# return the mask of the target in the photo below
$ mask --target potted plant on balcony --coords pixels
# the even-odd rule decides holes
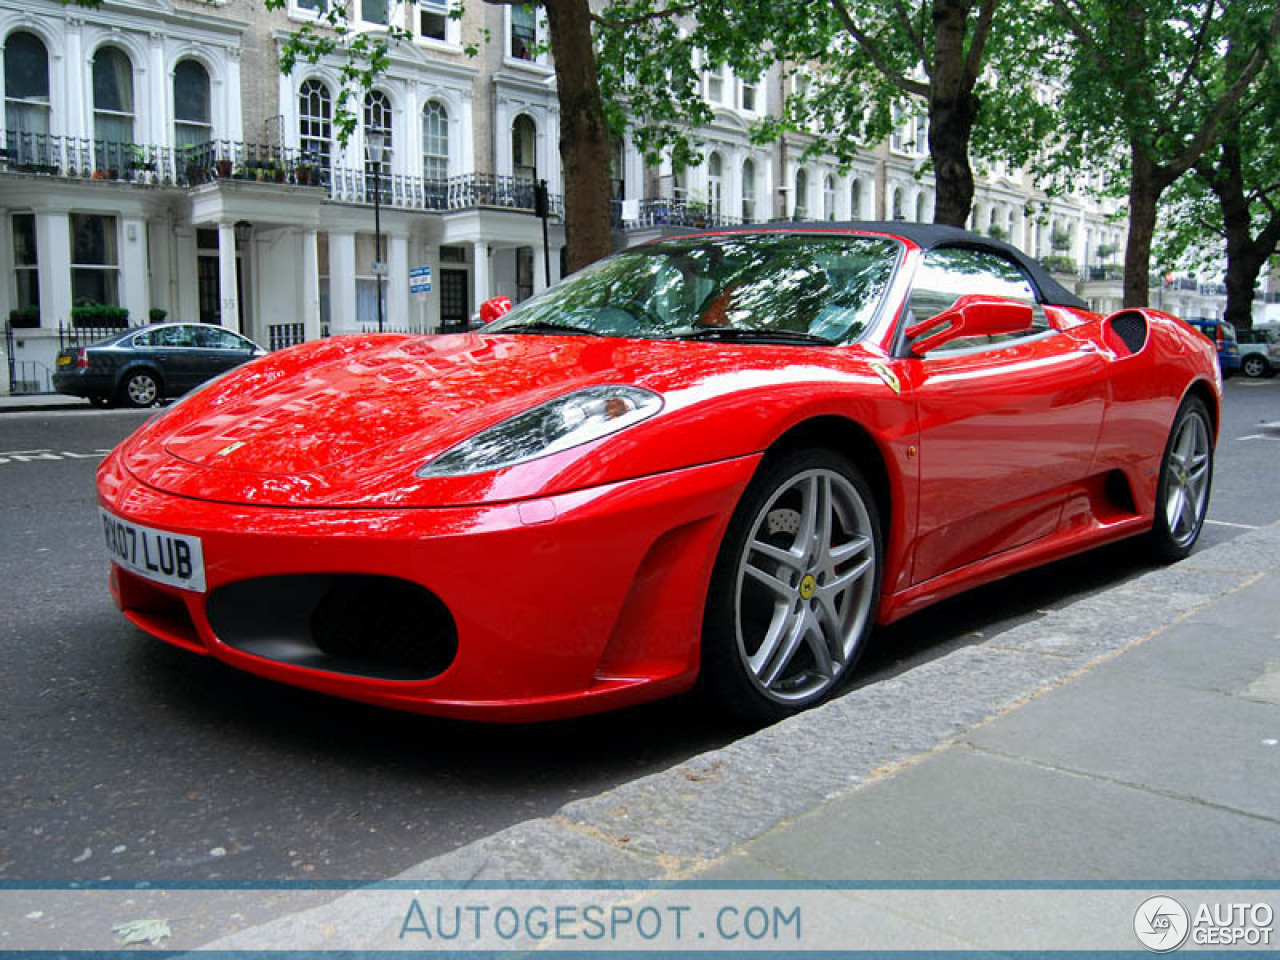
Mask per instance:
[[[167,316],[167,310],[153,307],[149,311],[149,322],[152,324],[159,324],[164,322]]]
[[[298,185],[309,186],[316,185],[318,182],[317,169],[313,162],[305,155],[299,162],[295,168],[295,180]]]
[[[122,328],[128,326],[128,309],[92,301],[81,301],[71,308],[72,325],[77,328]]]
[[[9,314],[9,325],[16,329],[30,329],[39,327],[40,313],[38,305],[28,305],[28,306],[11,310]]]
[[[128,160],[128,167],[130,171],[154,172],[156,167],[155,161],[148,153],[145,147],[137,144],[129,143],[124,145]]]

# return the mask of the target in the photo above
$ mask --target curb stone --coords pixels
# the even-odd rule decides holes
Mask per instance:
[[[529,820],[415,866],[394,878],[399,882],[430,879],[465,887],[522,880],[671,882],[686,879],[754,837],[837,796],[887,776],[955,742],[972,730],[1202,611],[1218,599],[1257,581],[1280,563],[1280,524],[1273,524],[1205,550],[1173,566],[1154,570],[1034,621],[1014,627],[981,644],[962,648],[897,676],[852,691],[824,705],[662,771],[566,805],[553,817]],[[232,950],[286,941],[278,937],[307,928],[309,923],[359,923],[354,902],[345,917],[341,897],[323,911],[306,911],[241,932],[215,944]]]

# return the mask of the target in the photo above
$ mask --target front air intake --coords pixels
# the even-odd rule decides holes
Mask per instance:
[[[207,608],[209,621],[219,641],[229,647],[274,661],[317,670],[385,680],[422,681],[443,673],[455,659],[458,643],[456,624],[449,610],[435,594],[417,583],[393,577],[358,574],[314,574],[255,578],[226,585],[210,595]]]

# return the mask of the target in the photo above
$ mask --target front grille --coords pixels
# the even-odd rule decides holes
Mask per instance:
[[[307,668],[384,680],[421,681],[441,674],[455,660],[458,643],[456,624],[446,605],[427,588],[401,578],[359,574],[314,574],[256,578],[223,586],[210,595],[207,610],[210,623],[219,640],[228,646],[260,657]]]

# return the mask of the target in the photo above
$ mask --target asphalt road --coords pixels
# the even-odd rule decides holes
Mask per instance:
[[[366,880],[380,878],[527,818],[548,815],[568,800],[671,765],[746,732],[690,697],[583,720],[527,727],[487,727],[388,712],[268,683],[152,641],[120,618],[108,596],[91,479],[98,455],[140,424],[145,412],[0,413],[0,852],[0,880]],[[1010,579],[945,603],[874,634],[858,682],[872,683],[1143,571],[1140,552],[1123,544]],[[1230,381],[1210,515],[1202,543],[1221,543],[1252,527],[1280,520],[1280,435],[1260,425],[1280,420],[1280,378],[1263,382]]]

